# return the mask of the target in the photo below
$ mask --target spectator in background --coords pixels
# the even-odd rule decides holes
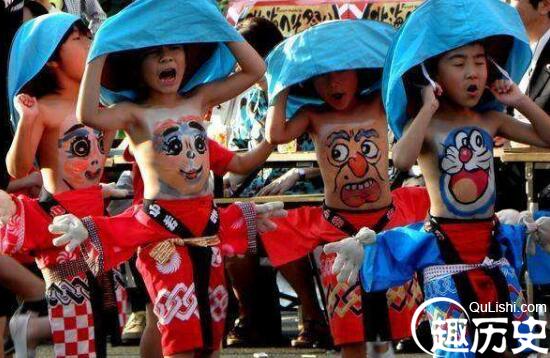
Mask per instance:
[[[259,322],[259,306],[268,302],[259,302],[257,295],[249,294],[261,282],[265,283],[265,279],[261,277],[263,269],[259,265],[257,257],[246,256],[242,258],[226,258],[226,267],[236,296],[239,302],[239,318],[227,338],[227,345],[238,346],[273,344],[273,342],[265,342],[262,338],[273,336],[273,332],[264,331],[274,327],[265,327],[264,319]],[[328,328],[324,323],[324,317],[319,306],[313,282],[313,272],[307,258],[282,266],[280,271],[296,291],[301,304],[302,322],[299,336],[291,341],[294,347],[311,347],[326,346],[328,342]],[[230,146],[237,149],[252,149],[264,139],[264,130],[268,106],[267,85],[265,77],[237,100],[237,114],[231,121],[232,131]],[[248,187],[243,192],[243,196],[320,193],[323,187],[318,168],[294,168],[290,169],[263,169]],[[277,26],[266,19],[253,16],[240,23],[236,28],[264,59],[269,53],[284,38]],[[307,135],[300,137],[297,144],[298,151],[310,151],[314,149],[313,144]],[[236,188],[236,182],[230,179],[231,187]]]
[[[538,106],[542,108],[548,113],[550,112],[550,0],[517,0],[516,7],[526,28],[533,51],[534,55],[530,67],[520,83],[520,89],[528,95]]]
[[[51,1],[52,7],[60,11],[63,11],[80,17],[88,22],[91,32],[95,33],[103,21],[105,21],[107,17],[98,0],[57,0],[55,1]]]
[[[514,0],[513,4],[519,13],[528,35],[533,55],[531,64],[519,84],[520,90],[526,94],[540,107],[547,113],[550,113],[550,0]],[[496,200],[496,210],[511,208],[521,211],[525,209],[527,200],[525,192],[514,190],[518,187],[524,185],[525,179],[523,163],[503,163],[495,166],[497,191]],[[538,199],[541,209],[550,209],[550,187],[547,182],[550,177],[546,172],[539,172],[534,183],[534,194]],[[518,111],[509,111],[516,118],[524,122],[528,120]]]

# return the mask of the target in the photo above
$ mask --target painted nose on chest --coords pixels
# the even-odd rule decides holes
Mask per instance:
[[[368,163],[365,158],[361,153],[357,152],[350,158],[348,164],[353,174],[357,177],[362,177],[367,173],[368,169]]]
[[[470,148],[466,147],[461,147],[459,151],[459,160],[463,163],[467,163],[472,158],[473,154],[472,150]]]

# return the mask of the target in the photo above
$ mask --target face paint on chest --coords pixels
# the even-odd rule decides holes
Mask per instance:
[[[378,201],[382,193],[383,178],[377,167],[382,155],[376,140],[380,137],[375,129],[340,129],[331,132],[326,136],[324,148],[325,163],[320,163],[321,170],[325,170],[324,178],[332,181],[332,195],[337,195],[342,203],[351,208],[358,208],[364,205]]]
[[[154,150],[159,154],[157,166],[161,171],[161,176],[164,182],[172,189],[174,189],[181,194],[189,195],[203,191],[207,184],[210,169],[209,164],[209,157],[206,132],[203,126],[196,120],[190,120],[186,117],[178,120],[169,119],[158,123],[154,130]]]
[[[92,129],[81,124],[75,124],[62,133],[61,137],[58,142],[58,147],[60,156],[63,181],[72,189],[79,188],[99,183],[103,169],[103,163],[105,155],[104,144],[104,135],[102,131]]]
[[[440,180],[440,189],[442,198],[445,205],[450,212],[458,216],[467,216],[484,213],[494,204],[495,196],[493,161],[493,142],[491,137],[485,130],[474,127],[464,127],[450,132],[444,142],[443,154],[439,158],[441,175]]]

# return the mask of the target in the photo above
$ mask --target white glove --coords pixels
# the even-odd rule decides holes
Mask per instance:
[[[101,188],[102,190],[102,194],[104,198],[126,198],[130,193],[130,191],[126,189],[121,189],[117,188],[115,183],[112,182],[107,184],[105,183],[100,183]]]
[[[527,248],[526,250],[529,255],[534,255],[536,250],[536,244],[539,244],[546,252],[550,252],[550,217],[542,217],[534,221],[531,213],[527,215],[524,215],[521,219],[522,224],[526,225],[527,233]]]
[[[280,201],[271,202],[264,204],[255,204],[256,216],[256,223],[257,231],[261,233],[275,230],[277,226],[270,218],[286,217],[288,213],[284,208],[284,203]]]
[[[48,228],[51,234],[64,234],[52,240],[54,246],[59,247],[65,245],[65,250],[68,252],[72,252],[88,238],[88,232],[81,220],[72,214],[68,214],[55,217]]]
[[[505,224],[511,225],[515,225],[519,223],[520,221],[520,212],[514,209],[505,209],[499,211],[495,213],[500,223]]]
[[[4,191],[0,190],[0,228],[7,224],[10,219],[16,212],[16,206],[12,199],[10,195]]]
[[[358,276],[363,260],[364,255],[363,246],[374,244],[376,241],[376,232],[363,226],[356,235],[339,241],[327,244],[324,246],[323,250],[325,254],[335,253],[337,255],[332,268],[332,273],[337,275],[338,282],[346,282],[349,284],[354,284],[357,280]]]

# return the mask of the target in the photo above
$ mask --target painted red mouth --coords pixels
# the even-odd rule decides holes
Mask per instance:
[[[85,174],[86,179],[90,180],[94,180],[98,179],[101,173],[101,169],[97,169],[97,170],[93,172],[91,171],[86,171]]]
[[[375,202],[379,199],[381,195],[381,191],[380,186],[376,180],[369,178],[363,182],[352,184],[346,184],[341,190],[340,196],[342,200],[347,206],[352,207],[359,207],[367,203]]]
[[[180,173],[184,175],[188,180],[193,180],[200,176],[200,175],[202,172],[203,167],[202,166],[197,169],[194,169],[189,171],[185,171],[182,169],[180,169]]]
[[[455,199],[462,204],[471,204],[478,200],[485,192],[489,183],[489,175],[488,171],[481,169],[476,169],[469,171],[463,169],[458,173],[451,176],[449,187]]]

